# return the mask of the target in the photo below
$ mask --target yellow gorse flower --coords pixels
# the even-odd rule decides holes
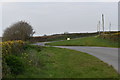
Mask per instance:
[[[24,42],[20,40],[15,40],[17,41],[12,41],[0,42],[0,46],[2,49],[2,54],[11,54],[9,53],[13,54],[16,53],[16,52],[21,50],[23,47],[25,43],[26,42]]]

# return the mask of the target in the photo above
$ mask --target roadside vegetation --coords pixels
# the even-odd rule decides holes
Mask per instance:
[[[27,23],[28,22],[21,21],[14,24],[5,30],[4,34],[3,35],[3,42],[0,43],[0,47],[2,55],[3,56],[0,55],[1,60],[2,58],[2,78],[118,78],[118,74],[113,67],[107,64],[93,56],[86,53],[81,52],[73,50],[65,49],[61,48],[49,47],[44,47],[35,45],[31,45],[27,42],[32,42],[31,39],[31,38],[35,32],[32,27],[32,26]],[[63,44],[65,43],[75,45],[79,43],[83,45],[86,45],[86,42],[88,46],[94,44],[92,43],[97,44],[97,43],[102,41],[104,43],[100,43],[98,44],[104,45],[108,45],[110,42],[107,41],[102,38],[104,36],[99,36],[101,37],[89,37],[78,39],[67,41],[60,42],[61,45],[61,43]],[[116,44],[110,43],[112,44],[108,46],[112,46],[112,47],[117,45],[117,42]],[[50,38],[53,40],[59,39],[58,37],[56,38]],[[61,37],[61,39],[68,37],[69,36],[63,36],[65,37]],[[87,36],[89,35],[87,34],[82,34]],[[57,41],[56,43],[50,43],[56,45]],[[76,34],[74,35],[78,36],[80,35]],[[69,34],[64,34],[67,35]],[[73,33],[72,36],[73,38]]]
[[[44,47],[32,45],[27,45],[24,47],[24,51],[20,53],[17,54],[19,55],[13,54],[9,54],[4,58],[5,60],[3,66],[5,69],[3,70],[4,76],[2,77],[7,78],[116,78],[118,77],[118,73],[112,67],[100,60],[95,57],[85,53],[73,50],[57,48],[53,47]],[[4,73],[7,72],[7,74]]]
[[[25,67],[23,62],[21,58],[18,56],[21,56],[23,51],[24,51],[24,49],[25,43],[23,41],[19,40],[17,41],[11,41],[1,42],[0,44],[0,48],[2,48],[2,76],[3,78],[9,74],[17,75],[23,73],[24,69],[24,67]]]
[[[57,46],[93,46],[108,47],[120,47],[119,42],[120,41],[118,33],[113,33],[115,34],[107,35],[107,34],[103,36],[104,35],[97,36],[87,37],[75,39],[72,39],[68,41],[67,40],[63,41],[48,43],[46,43],[46,45]]]

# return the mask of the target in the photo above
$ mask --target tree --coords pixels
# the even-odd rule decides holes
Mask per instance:
[[[8,40],[21,40],[25,41],[29,39],[31,38],[29,37],[32,37],[35,32],[34,30],[33,32],[32,26],[28,24],[29,23],[22,21],[20,21],[16,23],[11,26],[4,31],[3,36],[3,40],[7,41]]]

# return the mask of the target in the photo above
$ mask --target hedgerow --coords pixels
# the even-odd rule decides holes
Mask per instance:
[[[15,40],[17,41],[11,41],[1,42],[0,44],[0,48],[2,48],[2,77],[4,78],[6,75],[11,74],[16,75],[21,73],[24,72],[24,63],[23,65],[24,61],[21,60],[19,56],[22,55],[23,51],[24,53],[24,50],[26,43],[20,40]]]

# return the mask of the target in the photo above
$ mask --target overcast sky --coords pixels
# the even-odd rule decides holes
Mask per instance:
[[[108,30],[109,24],[110,21],[112,25],[112,30],[118,30],[118,3],[116,2],[22,2],[17,3],[13,2],[15,3],[3,3],[2,6],[2,12],[1,9],[1,5],[0,8],[0,13],[2,13],[2,16],[0,16],[2,20],[2,25],[0,22],[0,26],[2,26],[2,29],[3,31],[8,27],[14,23],[21,20],[26,21],[32,25],[34,30],[36,31],[36,35],[53,34],[57,33],[70,32],[95,32],[97,28],[96,29],[99,19],[101,22],[101,15],[103,12],[105,19],[105,30]],[[0,31],[0,36],[2,35],[2,31]]]
[[[120,0],[0,0],[0,1],[5,2],[29,2],[27,1],[32,2],[118,2]]]

